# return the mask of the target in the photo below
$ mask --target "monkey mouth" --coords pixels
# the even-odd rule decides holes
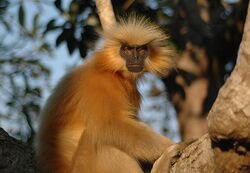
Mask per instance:
[[[126,66],[128,70],[129,71],[134,73],[138,73],[142,71],[143,69],[143,65],[139,64],[127,64]]]

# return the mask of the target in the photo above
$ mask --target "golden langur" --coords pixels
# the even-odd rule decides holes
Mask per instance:
[[[144,173],[138,161],[153,162],[160,157],[165,149],[174,143],[167,138],[154,132],[150,127],[138,120],[137,114],[140,107],[140,95],[136,87],[138,78],[145,72],[151,72],[163,77],[173,65],[171,51],[166,45],[166,41],[167,37],[161,29],[146,19],[141,17],[130,16],[127,20],[123,19],[103,33],[104,43],[103,47],[96,51],[84,64],[73,70],[61,80],[48,100],[42,112],[42,119],[38,135],[38,149],[37,153],[39,168],[46,173]]]

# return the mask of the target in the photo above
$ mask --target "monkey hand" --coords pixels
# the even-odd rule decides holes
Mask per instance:
[[[178,144],[175,144],[168,147],[157,161],[155,162],[151,171],[151,173],[169,173],[171,166],[175,164],[175,163],[181,155],[186,147],[190,145],[190,144],[194,142],[194,140],[188,140],[190,141],[185,141]]]

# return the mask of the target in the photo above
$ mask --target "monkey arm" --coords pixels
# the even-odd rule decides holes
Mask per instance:
[[[173,142],[167,138],[155,132],[148,126],[144,123],[133,119],[129,119],[124,120],[119,126],[120,128],[117,132],[119,136],[116,140],[115,138],[114,144],[121,148],[123,150],[130,155],[138,159],[138,160],[153,161],[159,158],[166,148],[171,145],[175,143]]]
[[[101,127],[99,132],[95,134],[96,135],[96,140],[103,144],[107,145],[111,145],[119,149],[133,157],[139,160],[149,161],[152,162],[159,158],[166,148],[174,144],[171,140],[155,132],[149,127],[145,124],[136,120],[132,119],[126,117],[124,120],[113,120],[112,124],[109,123],[108,126]]]

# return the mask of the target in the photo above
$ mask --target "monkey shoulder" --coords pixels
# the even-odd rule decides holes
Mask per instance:
[[[71,96],[73,94],[79,95],[82,97],[86,98],[95,97],[99,98],[104,97],[108,97],[113,98],[111,97],[116,97],[116,95],[120,95],[116,92],[119,92],[121,87],[119,82],[114,76],[114,75],[108,72],[98,70],[88,64],[84,64],[78,67],[77,67],[69,73],[63,77],[61,81],[59,83],[55,91],[59,91],[57,90],[61,88],[64,90],[60,92],[63,93],[71,92]]]

